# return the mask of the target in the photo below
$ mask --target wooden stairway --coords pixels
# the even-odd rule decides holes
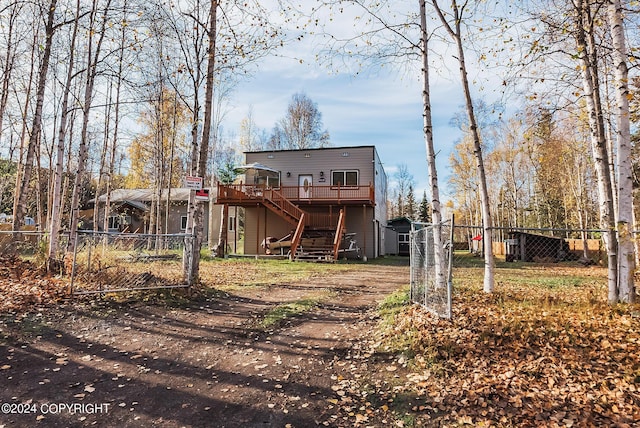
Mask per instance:
[[[304,211],[303,211],[291,202],[278,191],[272,189],[264,190],[263,197],[263,202],[266,207],[293,225],[298,225],[301,219],[304,215]]]
[[[311,214],[307,213],[294,204],[278,190],[248,185],[218,185],[218,202],[225,204],[237,204],[241,206],[253,206],[257,203],[262,205],[295,227],[295,232],[291,235],[290,258],[294,260],[334,261],[338,259],[341,242],[344,235],[345,215],[344,209],[340,210],[337,223],[337,227],[333,229],[335,218],[333,214]]]
[[[266,207],[290,223],[296,226],[295,232],[292,237],[290,253],[291,253],[291,258],[293,258],[299,246],[305,226],[305,213],[299,208],[291,202],[278,191],[271,189],[264,191],[263,198],[263,202]]]
[[[336,230],[315,231],[313,235],[309,233],[307,237],[302,237],[295,251],[292,245],[291,252],[295,261],[335,262],[338,258],[340,246],[344,232],[345,216],[345,211],[341,209]]]

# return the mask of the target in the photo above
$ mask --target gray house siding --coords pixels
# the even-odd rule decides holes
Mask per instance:
[[[375,172],[374,167],[375,149],[372,145],[365,147],[353,147],[284,151],[256,152],[246,152],[246,163],[261,163],[273,169],[280,171],[281,186],[298,186],[300,175],[311,175],[313,179],[313,185],[331,185],[332,173],[338,171],[358,171],[358,185],[364,185],[375,184]]]
[[[117,189],[111,193],[110,215],[128,215],[132,217],[132,224],[123,231],[131,233],[149,233],[150,209],[155,197],[151,189]],[[158,221],[162,233],[176,234],[186,232],[182,227],[183,219],[187,214],[188,189],[172,189],[168,217],[166,222],[166,189],[164,189],[160,204],[161,208]],[[96,200],[99,221],[97,230],[102,230],[105,207],[106,195],[102,195]],[[209,213],[209,201],[201,201],[205,215],[204,230],[204,236],[206,241],[209,231],[207,217]],[[215,234],[219,233],[220,211],[214,208],[213,216],[217,216],[213,223],[219,225],[213,230]]]
[[[374,208],[375,212],[375,228],[377,235],[377,240],[376,247],[379,253],[377,255],[381,256],[386,254],[386,244],[385,246],[386,236],[387,206],[388,194],[388,179],[383,167],[382,163],[378,155],[377,151],[373,150],[374,163],[375,185],[375,198],[376,204]]]
[[[360,146],[358,147],[341,147],[305,150],[293,150],[250,152],[245,153],[246,164],[258,163],[280,172],[280,187],[294,187],[302,184],[300,177],[304,176],[312,186],[334,186],[337,179],[349,180],[353,178],[353,172],[357,172],[357,186],[374,186],[374,204],[348,204],[330,200],[319,203],[292,199],[300,208],[309,213],[331,213],[337,217],[341,207],[346,211],[346,233],[356,233],[356,240],[366,258],[374,258],[385,254],[385,229],[387,214],[387,177],[382,164],[374,146]],[[263,254],[262,241],[268,237],[281,238],[290,233],[295,227],[264,207],[265,206],[245,207],[245,235],[244,254]],[[248,184],[245,179],[242,175],[239,179]]]
[[[398,233],[390,228],[387,228],[385,232],[386,233],[385,246],[386,253],[390,255],[397,255],[399,250],[398,249]]]

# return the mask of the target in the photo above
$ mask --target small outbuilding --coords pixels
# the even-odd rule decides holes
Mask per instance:
[[[411,229],[412,221],[406,217],[399,217],[389,220],[388,219],[386,230],[386,250],[387,254],[391,254],[403,256],[410,256],[410,238],[409,238]]]
[[[570,250],[568,242],[564,238],[529,233],[520,231],[509,231],[505,242],[506,250],[506,262],[518,261],[533,262],[556,262],[570,259]]]

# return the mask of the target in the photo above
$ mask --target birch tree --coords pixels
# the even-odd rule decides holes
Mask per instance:
[[[205,178],[207,171],[207,159],[209,148],[213,114],[213,97],[215,81],[215,71],[218,1],[213,0],[211,4],[208,33],[208,49],[204,104],[204,120],[202,138],[198,151],[194,150],[192,154],[191,165],[191,175]],[[190,258],[187,275],[190,283],[199,281],[199,273],[200,251],[202,239],[204,218],[202,204],[196,204],[194,191],[191,191],[189,202],[191,208],[187,220],[187,228],[193,232],[191,253],[185,251],[185,257]]]
[[[42,126],[42,117],[46,86],[54,34],[58,26],[55,22],[55,16],[57,5],[57,0],[51,0],[46,8],[45,31],[45,38],[42,56],[40,62],[37,75],[36,96],[36,104],[31,126],[24,162],[21,162],[22,166],[22,170],[17,175],[16,194],[13,213],[13,220],[12,229],[16,231],[24,224],[29,185],[30,184],[36,150],[39,143]]]
[[[4,17],[2,20],[6,28],[4,44],[4,54],[0,60],[1,69],[0,94],[0,141],[2,141],[5,114],[8,104],[10,88],[10,84],[14,75],[15,66],[18,53],[18,45],[20,40],[18,27],[20,15],[24,5],[21,3],[14,3],[3,10]]]
[[[75,16],[70,41],[70,47],[66,78],[62,91],[62,97],[60,117],[60,123],[58,128],[56,156],[55,154],[56,163],[54,174],[54,181],[52,189],[52,203],[50,208],[49,241],[47,260],[47,269],[51,271],[57,268],[57,254],[59,250],[59,237],[61,229],[63,200],[62,197],[63,176],[64,170],[64,157],[66,142],[65,138],[67,129],[67,122],[70,111],[69,102],[71,91],[71,87],[75,72],[75,60],[76,42],[81,11],[80,0],[77,0]]]
[[[631,159],[630,115],[627,59],[628,55],[624,27],[622,6],[620,0],[608,0],[608,13],[607,13],[613,46],[612,54],[615,68],[615,91],[617,106],[617,110],[615,115],[617,127],[617,159],[618,211],[617,228],[619,247],[619,269],[618,276],[619,280],[618,297],[622,302],[633,303],[635,296],[634,281],[635,261],[633,231],[633,175]],[[610,301],[614,297],[610,295]]]
[[[120,127],[121,104],[125,66],[125,47],[127,46],[128,10],[128,2],[125,0],[123,4],[122,16],[120,20],[120,34],[119,43],[117,49],[117,66],[115,70],[115,78],[116,80],[115,87],[114,125],[112,137],[112,143],[109,160],[108,174],[106,183],[105,194],[105,204],[103,222],[103,231],[108,230],[109,222],[111,198],[111,192],[114,182],[116,169],[115,168]]]
[[[596,18],[590,4],[587,0],[571,0],[574,8],[575,30],[574,35],[582,73],[582,80],[589,119],[592,151],[598,179],[601,227],[605,230],[604,237],[608,260],[608,299],[611,304],[617,302],[619,297],[618,284],[618,267],[616,227],[609,159],[604,121],[603,105],[601,97],[598,62],[598,45],[595,39],[595,33]]]
[[[94,87],[98,71],[98,66],[101,59],[101,51],[108,24],[111,0],[106,1],[100,19],[96,18],[98,12],[98,0],[93,0],[89,18],[89,32],[87,36],[86,67],[86,75],[82,106],[82,120],[77,169],[71,199],[70,233],[68,251],[74,251],[79,219],[80,193],[85,176],[89,147],[89,138],[88,131],[90,114],[94,97]],[[93,39],[97,34],[97,40]]]
[[[318,108],[316,103],[303,93],[296,93],[292,97],[288,106],[286,116],[276,123],[268,144],[270,149],[296,149],[319,148],[330,146],[330,137],[329,133],[326,129],[322,130],[322,115]]]
[[[479,179],[479,186],[481,202],[483,234],[484,262],[484,273],[483,288],[485,292],[490,293],[494,291],[494,273],[495,263],[493,255],[492,224],[489,195],[480,135],[476,119],[467,69],[463,39],[462,26],[467,18],[465,12],[470,6],[468,0],[459,5],[457,0],[452,0],[450,9],[448,13],[440,6],[436,0],[432,0],[433,6],[444,28],[456,46],[456,54],[459,67],[460,75],[468,118],[469,130],[472,137],[474,151]]]

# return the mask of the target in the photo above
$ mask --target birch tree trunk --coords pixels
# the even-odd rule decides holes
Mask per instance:
[[[83,117],[80,140],[79,152],[77,169],[75,177],[71,203],[70,235],[69,240],[68,251],[74,251],[79,219],[80,192],[83,177],[86,171],[86,163],[88,156],[89,145],[88,138],[88,132],[89,116],[93,100],[93,92],[102,43],[104,39],[108,16],[108,13],[111,0],[107,0],[105,6],[98,38],[94,54],[93,47],[94,16],[97,8],[97,0],[93,0],[90,22],[90,30],[88,35],[87,64],[87,75],[82,109]]]
[[[99,231],[99,210],[97,209],[98,199],[101,195],[106,176],[107,174],[106,169],[108,166],[107,162],[108,162],[107,158],[109,151],[110,125],[111,119],[112,97],[112,85],[110,82],[107,87],[106,104],[104,122],[103,142],[100,156],[99,165],[98,180],[96,185],[95,198],[95,207],[92,218],[92,228],[94,232]]]
[[[199,177],[206,178],[207,168],[207,162],[211,131],[213,112],[213,96],[215,81],[215,56],[217,29],[217,18],[218,0],[212,0],[210,8],[208,39],[208,53],[204,107],[204,118],[202,138],[198,152],[197,147],[193,147],[192,157],[191,161],[192,165],[192,171],[196,172]],[[190,262],[191,266],[186,277],[193,283],[197,283],[199,279],[200,250],[203,237],[203,224],[204,220],[202,204],[196,203],[195,198],[195,193],[192,189],[190,193],[188,220],[188,225],[193,225],[192,230],[193,235],[192,242],[191,254],[185,253],[185,258],[191,257]]]
[[[421,29],[421,45],[423,88],[422,96],[423,100],[423,133],[425,141],[431,198],[432,222],[434,225],[434,254],[436,281],[436,288],[444,288],[447,280],[445,276],[446,269],[441,226],[442,222],[437,171],[436,164],[436,157],[433,140],[433,129],[430,96],[429,64],[428,59],[428,37],[426,17],[426,9],[425,0],[419,0]]]
[[[484,275],[483,288],[486,293],[492,293],[494,289],[494,275],[495,263],[493,255],[492,222],[489,197],[480,136],[471,95],[465,58],[461,28],[463,17],[456,0],[451,1],[453,28],[449,23],[436,0],[432,0],[433,5],[443,25],[456,45],[460,72],[469,124],[469,129],[473,141],[474,153],[476,159],[479,178],[483,234]]]
[[[121,24],[120,43],[118,50],[118,68],[116,86],[114,121],[114,126],[109,163],[109,169],[108,178],[106,183],[105,196],[105,204],[103,222],[103,231],[108,231],[108,221],[110,212],[111,192],[115,171],[115,165],[119,133],[120,111],[120,105],[123,74],[123,69],[126,29],[127,1],[125,0],[123,6],[123,15]]]
[[[59,249],[59,237],[61,229],[62,217],[62,204],[63,206],[62,192],[64,156],[65,148],[65,139],[69,109],[69,99],[74,72],[75,62],[75,47],[79,22],[80,6],[80,0],[76,1],[76,14],[71,38],[70,51],[66,80],[63,90],[63,95],[60,120],[57,139],[56,158],[56,164],[54,174],[54,180],[52,192],[51,219],[49,226],[49,245],[47,257],[47,268],[49,272],[58,268],[57,256]]]
[[[19,17],[19,16],[22,5],[17,3],[12,6],[8,17],[7,40],[5,50],[4,66],[2,70],[2,82],[0,90],[0,136],[1,138],[3,127],[3,120],[8,102],[10,84],[13,74],[14,64],[17,54],[17,47],[18,41],[13,39],[16,31],[14,26]]]
[[[573,0],[576,14],[576,31],[575,35],[582,71],[586,103],[588,112],[591,135],[591,143],[598,181],[600,224],[605,231],[603,236],[607,250],[608,262],[608,297],[609,303],[616,303],[619,299],[616,225],[614,216],[613,193],[609,168],[609,159],[605,134],[598,76],[596,48],[593,39],[593,24],[588,4],[583,0]]]
[[[617,172],[618,200],[618,216],[617,221],[619,270],[618,274],[619,288],[619,298],[621,302],[632,303],[635,296],[634,281],[635,261],[633,231],[633,179],[630,131],[630,120],[627,57],[627,50],[624,29],[622,8],[620,0],[609,0],[608,9],[608,18],[613,44],[612,55],[615,67],[615,91],[617,107],[616,117],[617,131],[617,153],[618,167]]]
[[[26,155],[24,159],[23,167],[16,190],[16,196],[14,205],[12,230],[17,231],[24,223],[24,219],[26,212],[26,207],[29,185],[32,173],[36,146],[39,142],[42,125],[42,115],[45,91],[52,47],[53,38],[56,28],[54,21],[55,13],[57,5],[57,0],[51,0],[48,6],[47,17],[45,28],[45,43],[41,61],[38,73],[38,80],[36,92],[36,106],[33,118]]]

